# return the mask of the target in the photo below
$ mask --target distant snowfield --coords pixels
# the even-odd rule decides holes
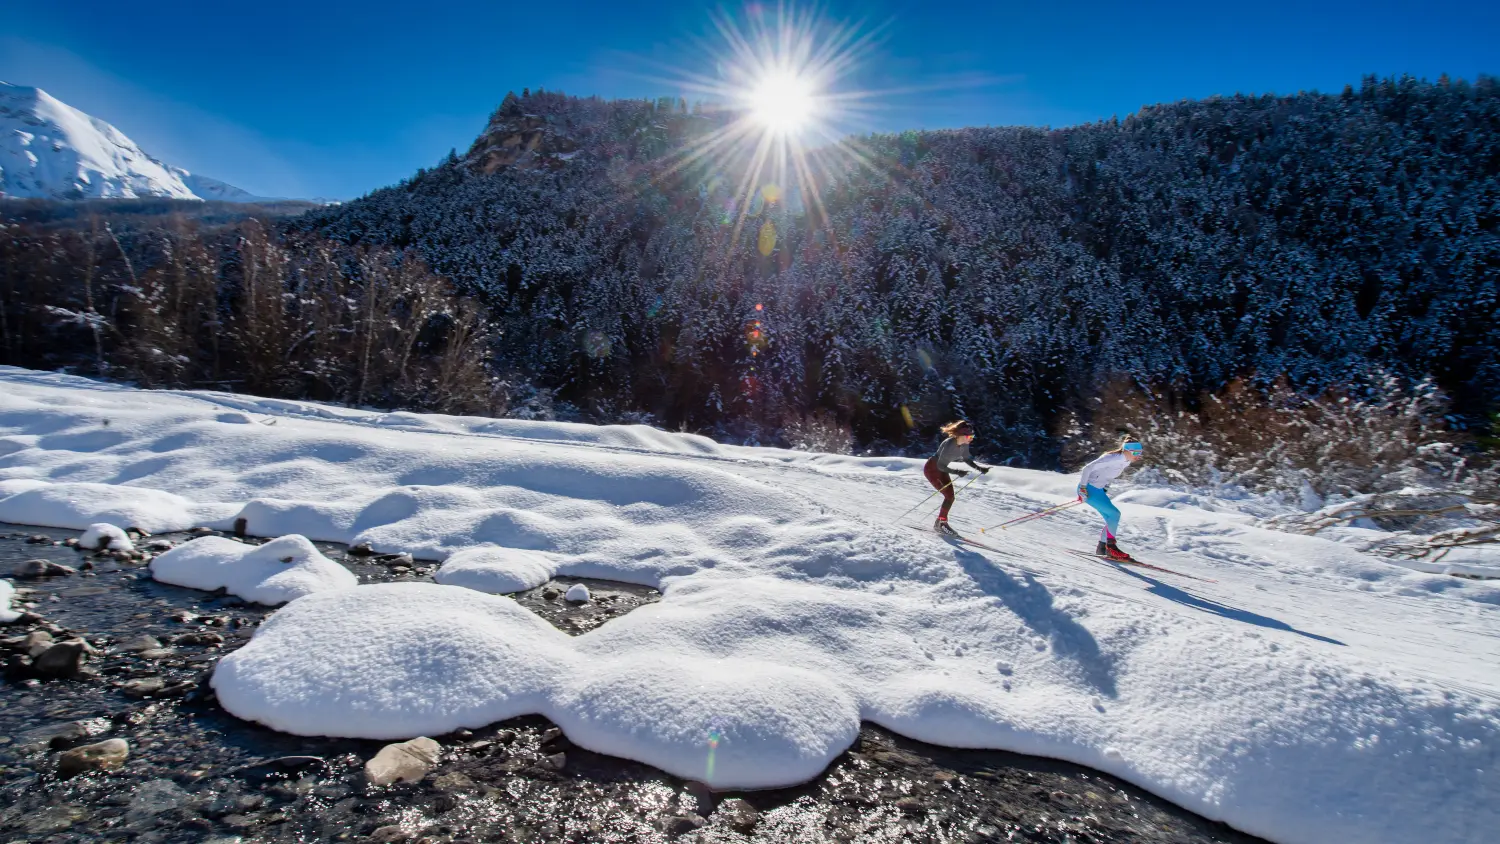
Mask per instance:
[[[1004,749],[1061,758],[1114,774],[1199,813],[1277,842],[1479,842],[1500,828],[1500,586],[1400,568],[1325,539],[1262,530],[1232,505],[1155,488],[1122,489],[1123,546],[1160,565],[1218,581],[1210,584],[1082,559],[1060,549],[1092,547],[1097,517],[1075,511],[984,539],[999,553],[954,546],[894,521],[929,492],[915,460],[848,458],[726,446],[637,426],[605,427],[364,411],[216,393],[139,391],[67,376],[0,367],[0,520],[81,529],[99,521],[160,531],[246,520],[251,534],[373,544],[375,549],[450,562],[438,583],[346,587],[329,580],[275,613],[247,646],[221,660],[213,685],[229,711],[287,732],[381,738],[434,735],[532,712],[554,719],[576,743],[726,788],[788,785],[814,776],[853,741],[862,718],[939,745]],[[658,585],[664,598],[579,637],[565,635],[503,595],[559,573]],[[962,493],[953,518],[965,533],[1070,496],[1069,476],[997,469]]]

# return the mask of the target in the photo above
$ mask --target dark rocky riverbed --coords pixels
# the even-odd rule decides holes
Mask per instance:
[[[155,583],[140,560],[87,554],[60,544],[78,532],[0,525],[0,574],[40,559],[77,570],[14,581],[31,609],[23,621],[0,627],[7,679],[0,687],[0,842],[230,842],[399,841],[455,842],[1077,842],[1254,842],[1258,840],[1192,815],[1108,776],[1069,764],[1000,752],[958,751],[912,742],[867,724],[857,744],[816,780],[794,789],[718,794],[643,765],[574,748],[546,719],[524,718],[435,738],[441,749],[417,781],[374,786],[365,766],[387,743],[288,736],[238,720],[220,709],[205,681],[219,657],[244,643],[270,610],[227,597]],[[567,633],[580,633],[658,597],[653,589],[589,580],[593,600],[571,605],[561,594],[577,579],[560,579],[515,597]],[[348,566],[363,582],[430,579],[432,565],[319,543],[324,553]],[[137,542],[148,554],[193,537],[181,533]]]

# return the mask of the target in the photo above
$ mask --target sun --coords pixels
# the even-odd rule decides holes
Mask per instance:
[[[815,115],[816,105],[813,86],[809,80],[791,71],[778,71],[761,78],[749,94],[749,102],[755,119],[771,131],[783,134],[794,134],[803,129]]]

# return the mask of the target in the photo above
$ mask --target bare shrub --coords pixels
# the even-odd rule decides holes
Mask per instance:
[[[1089,425],[1075,416],[1066,420],[1063,434],[1065,459],[1079,462],[1113,445],[1121,431],[1129,431],[1147,441],[1151,467],[1169,480],[1195,487],[1215,489],[1231,486],[1305,499],[1389,492],[1412,487],[1466,490],[1483,479],[1478,470],[1488,462],[1466,449],[1463,434],[1447,429],[1447,400],[1429,379],[1409,386],[1390,376],[1380,376],[1363,389],[1331,390],[1312,397],[1298,392],[1281,380],[1264,390],[1242,380],[1232,383],[1218,394],[1204,395],[1194,409],[1170,395],[1152,395],[1125,382],[1112,383],[1101,395]]]
[[[854,439],[850,427],[842,423],[829,411],[820,410],[810,415],[789,414],[783,424],[781,433],[792,449],[846,455],[853,452]]]

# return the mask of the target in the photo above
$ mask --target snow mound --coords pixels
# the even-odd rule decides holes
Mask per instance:
[[[812,778],[854,741],[860,722],[859,705],[841,686],[810,671],[771,664],[640,653],[627,660],[579,654],[566,636],[510,599],[443,585],[398,582],[321,594],[291,603],[262,626],[248,645],[221,660],[212,681],[220,701],[231,713],[287,732],[310,735],[354,735],[386,739],[442,734],[525,714],[542,713],[555,720],[580,747],[648,762],[668,772],[727,788],[768,787]]]
[[[16,621],[22,616],[20,612],[12,609],[12,603],[14,599],[15,589],[12,583],[6,580],[0,580],[0,624],[8,624]]]
[[[578,603],[588,602],[591,596],[586,584],[578,583],[570,587],[564,596],[566,601]]]
[[[95,523],[104,522],[136,528],[152,533],[186,530],[199,525],[215,523],[232,514],[236,508],[232,507],[198,505],[179,495],[156,489],[96,483],[51,483],[28,479],[23,487],[0,500],[0,521],[49,527],[86,530]],[[0,494],[8,491],[0,487]]]
[[[114,525],[107,523],[96,523],[90,525],[84,532],[79,540],[80,547],[87,549],[134,552],[135,546],[124,530]]]
[[[483,592],[499,594],[526,590],[547,582],[556,572],[557,564],[554,559],[540,552],[489,545],[484,545],[460,550],[449,556],[435,574],[434,579],[439,583],[464,587]]]
[[[155,580],[210,592],[222,588],[243,599],[267,605],[276,605],[318,592],[353,588],[358,579],[344,567],[322,555],[307,538],[290,534],[255,547],[223,537],[207,536],[192,540],[153,559],[149,567]]]
[[[571,661],[564,634],[510,599],[439,584],[395,583],[320,593],[292,602],[269,618],[246,646],[220,660],[211,682],[222,702],[235,715],[286,732],[303,735],[355,735],[383,739],[404,739],[419,735],[437,735],[545,710],[547,693]]]

